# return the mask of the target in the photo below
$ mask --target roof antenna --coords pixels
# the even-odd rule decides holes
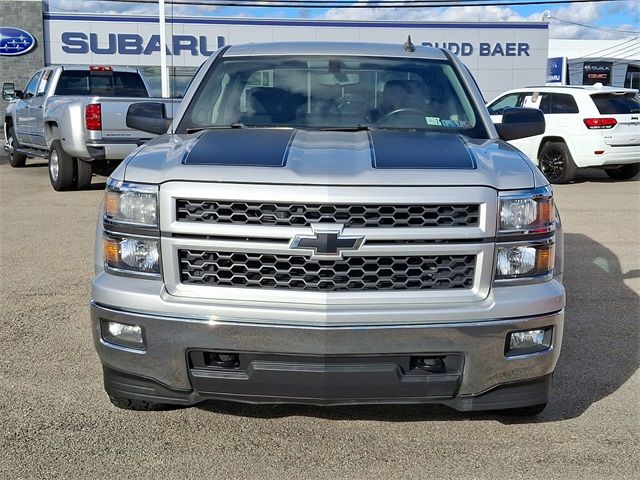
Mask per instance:
[[[407,40],[403,45],[404,50],[408,52],[415,52],[415,47],[411,40],[411,36],[409,34]]]

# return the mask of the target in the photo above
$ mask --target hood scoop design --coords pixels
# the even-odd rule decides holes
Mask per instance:
[[[477,168],[475,162],[463,140],[457,135],[441,133],[391,130],[375,130],[368,132],[346,132],[299,130],[288,128],[260,128],[226,129],[222,128],[203,132],[181,162],[187,165],[211,165],[245,167],[285,167],[290,162],[294,170],[313,168],[317,174],[347,173],[351,168],[362,168],[365,164],[374,169],[462,169],[469,170]]]
[[[460,137],[452,134],[426,132],[381,130],[371,132],[373,157],[373,167],[379,169],[475,169],[476,165],[473,158]]]
[[[186,165],[252,166],[250,167],[284,167],[290,144],[296,130],[289,128],[261,128],[206,130],[196,142],[194,146],[186,155],[182,162]]]

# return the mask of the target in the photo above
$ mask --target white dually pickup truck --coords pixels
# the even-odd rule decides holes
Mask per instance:
[[[49,175],[53,188],[58,191],[86,188],[90,185],[93,173],[108,176],[129,153],[155,135],[127,128],[125,121],[129,105],[143,98],[149,98],[148,88],[137,69],[122,67],[98,66],[49,66],[36,72],[26,86],[24,91],[16,90],[13,83],[7,82],[2,85],[2,97],[6,100],[11,100],[4,117],[5,149],[12,167],[23,167],[29,157],[39,157],[47,159],[49,164]],[[171,115],[174,99],[157,99],[167,110],[167,114]]]

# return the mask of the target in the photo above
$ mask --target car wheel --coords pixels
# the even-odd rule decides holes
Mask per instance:
[[[93,169],[91,163],[85,161],[81,159],[76,159],[77,175],[77,186],[78,190],[82,190],[88,188],[91,184]]]
[[[626,180],[634,178],[640,171],[640,163],[636,163],[634,164],[630,164],[611,169],[605,169],[606,174],[612,179],[617,180]]]
[[[56,191],[66,191],[75,188],[75,162],[73,158],[64,151],[59,140],[55,140],[52,144],[49,153],[49,175],[51,184]]]
[[[8,129],[8,135],[7,142],[9,150],[8,154],[9,156],[9,162],[12,167],[22,167],[26,165],[27,156],[21,153],[16,152],[16,149],[20,147],[20,145],[15,134],[13,126]]]
[[[539,167],[542,172],[550,183],[559,184],[569,183],[574,179],[577,171],[577,167],[573,160],[568,148],[564,142],[548,142],[543,147],[539,155]]]

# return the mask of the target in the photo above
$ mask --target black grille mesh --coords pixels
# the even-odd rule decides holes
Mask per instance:
[[[470,227],[479,225],[479,204],[449,205],[343,205],[242,202],[177,199],[177,220],[183,222],[218,223],[248,225],[308,226],[313,223],[338,223],[350,227],[446,227],[459,226]]]
[[[199,250],[179,250],[180,281],[185,284],[227,287],[242,287],[334,292],[339,291],[393,290],[428,290],[468,289],[472,287],[476,261],[475,255],[402,256],[386,257],[348,257],[337,260],[312,259],[304,256],[249,253],[216,252]]]

